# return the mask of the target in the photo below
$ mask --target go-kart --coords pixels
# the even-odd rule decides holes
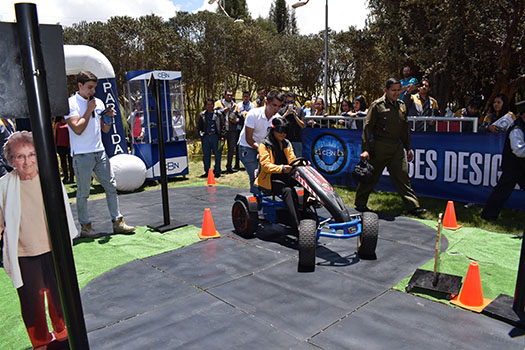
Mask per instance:
[[[351,214],[337,193],[330,184],[316,169],[311,166],[306,158],[297,158],[290,164],[293,168],[289,175],[298,183],[295,187],[298,199],[298,214],[301,219],[298,235],[299,271],[311,271],[315,270],[316,250],[317,243],[320,237],[327,237],[344,239],[358,236],[358,243],[357,253],[361,259],[376,259],[375,251],[377,243],[379,226],[377,214],[370,212]],[[237,234],[245,238],[253,237],[259,226],[258,211],[260,207],[264,214],[264,219],[272,223],[277,223],[289,226],[294,226],[290,219],[289,212],[281,196],[273,195],[269,193],[261,193],[256,195],[250,194],[237,194],[232,209],[232,219],[234,228]],[[317,208],[325,207],[331,216],[326,218],[317,215]]]

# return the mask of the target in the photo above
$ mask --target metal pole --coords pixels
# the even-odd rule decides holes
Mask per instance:
[[[226,57],[226,41],[224,36],[223,41],[223,45],[224,43],[223,50],[223,60],[224,64],[227,64]],[[227,71],[225,68],[224,75],[224,92],[227,88]],[[225,10],[225,0],[222,0],[222,6],[225,13],[227,14]]]
[[[328,80],[328,0],[326,0],[325,9],[325,30],[324,61],[324,97],[325,107],[328,108],[327,90]]]
[[[60,177],[51,122],[51,116],[44,63],[37,17],[36,5],[28,3],[17,3],[15,7],[18,35],[29,113],[36,151],[41,185],[53,258],[57,276],[57,280],[71,349],[89,349],[89,346],[73,257]]]
[[[158,149],[159,159],[159,164],[161,177],[160,177],[162,197],[163,206],[164,226],[170,225],[170,216],[168,192],[167,177],[165,150],[164,130],[162,118],[162,100],[159,80],[154,77],[154,73],[151,74],[151,84],[153,84],[151,90],[155,95],[156,112],[157,130]]]
[[[520,318],[525,320],[525,229],[522,238],[522,244],[519,264],[517,278],[516,286],[513,305],[513,309]]]

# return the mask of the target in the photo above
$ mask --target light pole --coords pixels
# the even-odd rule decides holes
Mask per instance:
[[[226,17],[230,19],[235,23],[242,23],[245,21],[242,19],[235,19],[230,16],[225,9],[225,0],[222,0],[222,2],[218,0],[209,0],[209,4],[214,4],[212,3],[216,2],[222,11],[226,16]],[[223,57],[225,63],[226,61],[226,43],[224,38],[224,42]],[[224,90],[228,89],[227,88],[227,74],[225,70],[224,83]]]
[[[324,97],[325,105],[328,106],[327,94],[328,74],[328,0],[326,0],[325,7],[325,22],[324,45]],[[308,0],[304,1],[300,1],[292,5],[292,8],[296,8],[301,7],[307,4],[310,1]]]

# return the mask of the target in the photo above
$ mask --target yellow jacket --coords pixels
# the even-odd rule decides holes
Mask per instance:
[[[264,142],[261,142],[258,149],[260,166],[260,171],[257,178],[255,180],[255,185],[266,189],[271,190],[271,174],[279,174],[283,173],[284,165],[278,165],[274,164],[275,160],[274,153],[266,146]],[[291,142],[285,139],[283,141],[284,152],[289,165],[294,159],[296,159]]]

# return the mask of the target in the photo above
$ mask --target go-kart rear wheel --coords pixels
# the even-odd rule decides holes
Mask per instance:
[[[298,242],[299,260],[299,270],[304,270],[313,271],[315,268],[316,252],[317,230],[317,225],[315,220],[309,219],[304,219],[300,221],[300,226]]]
[[[379,222],[378,215],[372,212],[364,212],[362,215],[362,230],[361,234],[358,239],[358,254],[361,259],[368,259],[373,260],[377,258],[375,253],[378,237]]]
[[[234,228],[237,233],[241,236],[245,238],[252,238],[258,226],[258,220],[257,213],[250,213],[245,203],[237,199],[232,206],[232,219]]]

